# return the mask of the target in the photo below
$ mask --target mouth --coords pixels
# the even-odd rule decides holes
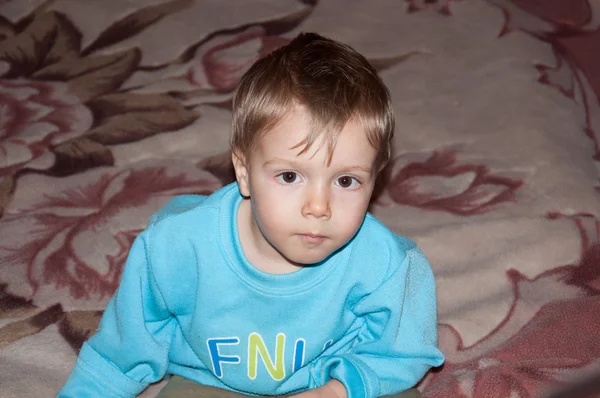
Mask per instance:
[[[321,235],[315,234],[300,234],[301,238],[306,242],[312,244],[316,244],[321,243],[328,238],[326,237]]]

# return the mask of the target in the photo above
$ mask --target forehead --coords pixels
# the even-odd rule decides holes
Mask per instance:
[[[329,152],[325,132],[320,133],[310,148],[300,155],[305,148],[306,141],[311,131],[311,119],[302,106],[295,106],[274,128],[258,137],[257,150],[265,157],[276,157],[303,158],[320,160],[325,157],[325,163],[329,163]],[[332,165],[337,161],[348,162],[346,161],[360,162],[364,164],[374,162],[377,152],[369,142],[365,128],[358,122],[350,119],[338,136],[331,160]]]

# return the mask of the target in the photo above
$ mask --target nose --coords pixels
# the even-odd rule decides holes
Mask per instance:
[[[320,186],[309,187],[302,209],[302,215],[305,217],[311,217],[328,220],[331,216],[329,190],[328,188]]]

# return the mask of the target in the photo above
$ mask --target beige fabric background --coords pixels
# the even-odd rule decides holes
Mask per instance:
[[[173,194],[211,192],[232,179],[228,152],[231,93],[240,76],[256,58],[287,42],[300,31],[316,31],[354,46],[375,65],[392,92],[397,116],[396,153],[387,182],[371,210],[392,229],[416,240],[431,260],[438,281],[440,345],[448,359],[444,368],[428,376],[420,387],[426,397],[536,397],[550,386],[585,374],[598,366],[600,311],[598,152],[600,73],[599,3],[593,0],[454,0],[192,1],[98,0],[0,1],[0,360],[0,393],[2,397],[55,395],[69,373],[83,340],[93,333],[101,312],[116,286],[129,245],[151,215]],[[143,395],[151,398],[156,387]]]

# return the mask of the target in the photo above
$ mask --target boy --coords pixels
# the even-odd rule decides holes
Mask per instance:
[[[378,173],[389,160],[394,120],[389,92],[365,58],[346,46],[314,34],[301,34],[287,45],[255,63],[242,78],[233,101],[232,157],[237,181],[207,197],[187,195],[175,198],[154,216],[132,246],[119,289],[107,307],[98,331],[82,348],[76,366],[59,396],[134,396],[169,373],[176,375],[160,394],[173,397],[191,385],[190,396],[285,395],[301,398],[334,397],[371,398],[398,393],[414,386],[431,366],[439,366],[444,359],[437,347],[435,284],[428,262],[413,242],[395,235],[366,212]]]

